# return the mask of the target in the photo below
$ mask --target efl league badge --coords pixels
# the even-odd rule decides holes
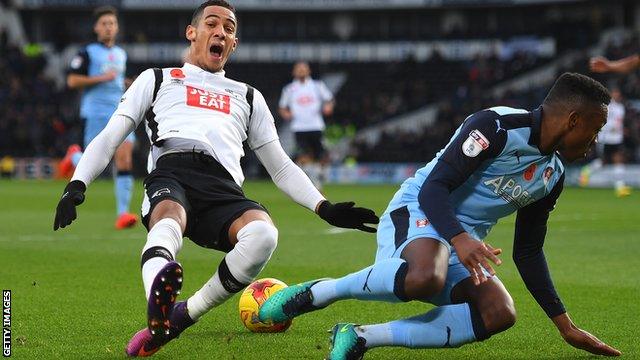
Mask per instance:
[[[469,157],[475,157],[482,151],[487,149],[490,144],[488,140],[479,130],[475,129],[470,132],[469,136],[462,145],[462,149],[464,154]]]

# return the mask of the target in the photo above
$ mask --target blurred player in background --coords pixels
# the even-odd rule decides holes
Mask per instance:
[[[614,164],[615,188],[616,195],[620,197],[628,196],[631,192],[631,188],[627,186],[622,178],[624,174],[624,164],[626,160],[624,150],[624,123],[625,111],[620,90],[616,88],[612,93],[612,101],[609,108],[609,117],[607,123],[598,139],[598,141],[604,145],[602,149],[602,159],[604,164]],[[595,57],[590,60],[590,68],[593,72],[600,73],[620,73],[624,74],[632,72],[640,67],[640,55],[636,54],[615,61],[611,61],[603,57]],[[597,163],[582,169],[580,181],[583,185],[587,183],[591,172],[600,166],[603,163]]]
[[[438,306],[425,314],[381,324],[361,326],[342,322],[333,328],[330,360],[359,360],[369,348],[384,346],[400,346],[412,348],[447,348],[484,340],[513,326],[516,318],[513,300],[489,263],[499,264],[500,249],[494,249],[482,241],[499,219],[517,211],[513,255],[514,261],[527,288],[570,345],[600,355],[621,355],[618,351],[575,325],[569,317],[552,282],[543,250],[548,218],[563,188],[565,161],[573,161],[584,157],[604,124],[610,99],[607,89],[593,79],[581,75],[565,73],[557,80],[541,106],[532,112],[505,107],[490,108],[470,115],[456,132],[448,144],[432,161],[403,183],[381,218],[377,233],[378,249],[374,265],[338,279],[322,279],[291,286],[274,294],[261,307],[259,320],[280,322],[308,312],[324,308],[339,300],[352,299],[400,302],[415,300],[431,303]]]
[[[320,190],[324,179],[324,167],[328,159],[322,141],[325,128],[324,116],[329,116],[333,114],[335,104],[333,95],[322,81],[312,79],[309,64],[301,61],[296,63],[293,68],[292,73],[294,80],[283,88],[279,104],[279,114],[286,121],[291,121],[291,130],[294,134],[297,148],[296,162],[305,172]]]
[[[94,28],[97,37],[97,41],[83,47],[72,60],[67,78],[67,84],[70,88],[82,90],[82,95],[80,109],[80,115],[84,122],[84,148],[88,145],[105,127],[111,116],[117,108],[125,89],[125,74],[127,57],[125,51],[116,45],[116,39],[119,29],[116,9],[110,6],[98,7],[94,12],[95,23]],[[119,229],[129,228],[135,225],[137,221],[137,216],[128,212],[132,195],[134,180],[131,173],[132,167],[132,155],[135,136],[132,132],[115,152],[115,192],[117,216],[115,227]],[[65,177],[69,177],[80,160],[82,153],[80,145],[73,145],[68,148],[65,158],[60,162],[60,174]]]
[[[584,167],[581,171],[581,176],[580,181],[582,186],[587,186],[591,172],[600,168],[604,165],[613,165],[614,179],[614,189],[617,196],[622,197],[630,195],[632,189],[625,184],[624,178],[625,168],[624,133],[625,108],[623,102],[622,94],[618,88],[613,88],[611,91],[612,100],[608,106],[608,113],[607,120],[598,137],[598,145],[597,147],[599,158]]]
[[[299,204],[307,208],[332,225],[375,232],[367,223],[377,223],[378,219],[372,210],[354,207],[354,202],[332,204],[323,197],[302,170],[294,164],[281,147],[271,113],[262,94],[250,86],[225,77],[224,66],[237,45],[237,22],[234,8],[224,0],[212,0],[204,3],[196,9],[186,30],[186,38],[191,42],[186,62],[182,68],[149,69],[141,73],[124,95],[121,103],[103,131],[90,143],[58,205],[53,230],[69,225],[76,217],[76,206],[83,202],[86,188],[104,168],[116,149],[143,120],[147,120],[147,133],[153,145],[149,164],[150,174],[145,180],[145,197],[143,203],[143,222],[149,232],[140,258],[145,294],[148,300],[147,326],[132,337],[125,352],[130,356],[150,356],[212,309],[221,304],[248,285],[263,269],[276,247],[278,232],[265,208],[257,202],[247,199],[241,187],[245,177],[239,164],[243,153],[243,141],[247,141],[278,187]],[[188,237],[198,245],[227,253],[215,273],[205,285],[186,301],[176,303],[183,279],[182,266],[174,260],[182,247],[183,236]]]

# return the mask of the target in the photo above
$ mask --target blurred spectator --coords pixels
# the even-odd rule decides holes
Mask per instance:
[[[13,175],[15,171],[15,163],[14,159],[10,156],[5,156],[1,158],[0,159],[0,177],[5,178],[11,178]]]
[[[19,49],[0,41],[0,109],[0,155],[27,156],[55,156],[61,154],[64,150],[59,140],[67,134],[67,125],[60,120],[60,115],[65,105],[69,103],[69,96],[56,90],[53,82],[42,74],[46,60],[35,47],[30,47],[29,57]]]
[[[486,90],[491,84],[504,78],[501,74],[513,74],[527,69],[533,62],[521,56],[516,56],[511,62],[499,63],[492,57],[478,57],[468,68],[469,81],[458,85],[441,103],[436,123],[432,126],[409,133],[398,132],[394,133],[385,132],[375,144],[370,145],[363,142],[354,142],[352,152],[359,162],[410,162],[425,163],[432,159],[438,151],[446,145],[446,141],[467,116],[482,109],[495,106],[506,106],[531,110],[540,105],[550,85],[534,87],[522,92],[506,92],[500,97],[488,96]],[[624,95],[618,98],[626,109],[623,133],[623,150],[627,163],[637,163],[640,143],[640,100],[630,101],[621,100],[623,96],[628,99],[640,99],[640,77],[635,73],[615,78],[590,73],[587,67],[588,58],[585,53],[585,57],[559,71],[557,75],[565,71],[575,71],[587,74],[606,84],[609,80],[616,80]],[[606,56],[612,60],[640,52],[639,39],[635,36],[621,42],[612,42],[607,48]],[[583,163],[589,162],[596,156],[594,151]]]

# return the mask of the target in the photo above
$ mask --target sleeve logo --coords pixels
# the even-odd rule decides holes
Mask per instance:
[[[469,136],[462,145],[462,149],[464,154],[469,157],[475,157],[482,151],[488,148],[490,143],[487,139],[479,130],[475,129],[470,132]]]
[[[70,67],[73,69],[78,69],[82,66],[83,62],[83,58],[80,56],[75,56],[72,60],[70,64]]]

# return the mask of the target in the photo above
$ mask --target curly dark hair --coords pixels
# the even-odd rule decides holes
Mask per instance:
[[[610,104],[611,96],[608,90],[599,82],[587,76],[580,74],[567,72],[560,76],[553,85],[544,101],[547,104],[558,104],[571,105],[577,107],[581,107],[587,105],[593,105],[600,106]]]

